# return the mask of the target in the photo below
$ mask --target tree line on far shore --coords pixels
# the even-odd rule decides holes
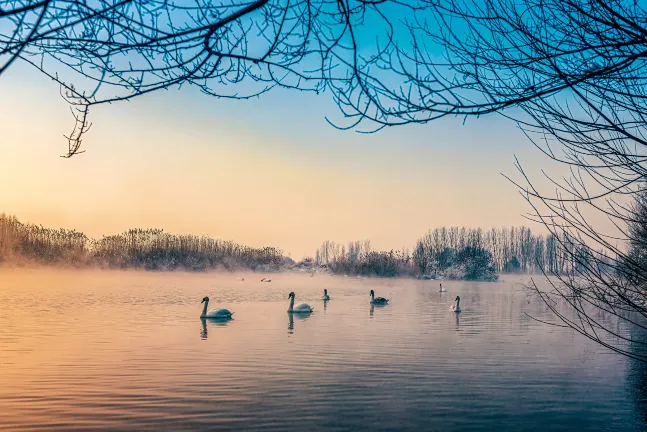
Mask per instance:
[[[262,269],[267,270],[278,269],[285,261],[282,250],[274,247],[254,248],[238,244],[234,242],[214,239],[205,236],[169,234],[159,229],[132,229],[120,234],[107,236],[97,240],[89,238],[83,233],[73,230],[46,228],[38,225],[22,223],[14,217],[0,214],[0,262],[29,263],[82,267],[89,266],[108,268],[138,268],[150,270],[167,270],[182,269],[192,271],[199,271],[221,267],[227,269]]]
[[[423,278],[439,278],[477,280],[496,280],[498,273],[576,273],[582,271],[588,261],[588,249],[574,250],[580,247],[566,236],[558,237],[554,235],[534,235],[528,227],[495,228],[488,230],[459,227],[441,227],[428,232],[417,241],[411,253],[407,250],[373,251],[369,241],[357,241],[344,245],[329,241],[324,241],[311,260],[314,265],[327,266],[333,273],[344,274],[371,275],[389,277],[405,275]]]
[[[577,272],[583,264],[575,261],[573,257],[587,258],[573,251],[568,251],[568,239],[533,234],[529,228],[519,227],[486,230],[451,227],[441,227],[428,232],[417,241],[412,251],[373,251],[369,240],[351,242],[347,246],[326,240],[317,251],[314,258],[307,258],[296,266],[303,268],[324,268],[335,274],[389,277],[405,276],[409,277],[478,280],[496,280],[498,273],[554,273]],[[171,270],[178,269],[197,271],[219,268],[232,270],[245,269],[269,271],[295,265],[291,259],[284,256],[281,249],[273,247],[253,248],[230,241],[217,240],[204,236],[171,234],[159,229],[132,229],[120,234],[93,239],[76,230],[52,229],[37,225],[23,223],[14,217],[0,214],[0,262],[35,263],[78,267],[89,266],[108,268],[138,268],[150,270]]]

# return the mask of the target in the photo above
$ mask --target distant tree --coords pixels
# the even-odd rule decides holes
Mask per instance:
[[[416,243],[416,247],[414,250],[413,259],[416,266],[420,275],[426,275],[429,262],[429,256],[425,250],[424,243],[420,240]]]
[[[515,273],[520,271],[521,270],[521,266],[516,256],[513,256],[506,264],[504,270],[506,272],[511,273]]]
[[[459,251],[455,260],[465,266],[465,280],[497,280],[496,272],[492,260],[492,255],[484,249],[471,246],[469,246]]]
[[[456,249],[451,247],[446,247],[438,253],[436,259],[438,268],[442,270],[442,269],[446,269],[450,267],[455,264],[457,260],[456,253]]]

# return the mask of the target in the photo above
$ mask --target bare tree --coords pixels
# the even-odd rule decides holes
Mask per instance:
[[[429,122],[448,115],[469,117],[497,113],[517,123],[529,139],[545,156],[570,169],[570,175],[557,179],[547,176],[554,188],[542,191],[517,162],[521,180],[514,182],[532,209],[529,218],[543,224],[549,231],[546,248],[551,288],[544,289],[534,284],[534,289],[565,325],[618,352],[642,360],[647,360],[642,348],[647,344],[645,294],[647,287],[647,264],[628,248],[642,241],[633,227],[646,223],[640,210],[647,183],[647,10],[644,3],[630,0],[423,0],[404,21],[407,35],[395,34],[392,49],[383,52],[377,63],[390,76],[357,74],[355,79],[333,83],[340,106],[350,121],[344,128],[367,123],[373,131],[387,126]],[[510,240],[502,249],[528,248],[527,234],[511,232]],[[445,243],[446,231],[436,233],[427,242]],[[613,326],[596,314],[616,319]],[[605,219],[606,230],[598,221]]]
[[[349,103],[355,111],[371,113],[367,120],[385,124],[400,124],[404,122],[427,122],[444,114],[479,115],[497,112],[516,121],[533,143],[549,158],[570,168],[570,175],[560,179],[551,179],[554,191],[540,190],[518,163],[522,180],[515,182],[532,207],[530,218],[544,224],[552,234],[547,247],[558,252],[549,264],[552,276],[549,290],[534,284],[534,289],[565,325],[617,352],[645,361],[647,357],[642,349],[647,344],[645,295],[647,284],[647,263],[628,252],[628,247],[644,240],[633,227],[645,227],[642,206],[647,176],[647,73],[647,11],[642,2],[618,0],[430,0],[436,15],[420,17],[411,27],[415,40],[433,41],[436,47],[442,47],[442,55],[418,44],[403,74],[418,92],[390,94],[386,102],[367,111],[366,104]],[[604,231],[596,221],[601,215],[612,228]],[[613,326],[605,317],[614,317]]]
[[[355,82],[363,86],[379,58],[393,50],[394,17],[410,15],[417,6],[406,1],[390,1],[230,0],[0,0],[0,76],[17,62],[26,62],[61,85],[62,94],[71,105],[76,125],[68,139],[69,147],[66,157],[81,153],[82,136],[91,128],[88,116],[91,107],[121,101],[163,89],[185,85],[197,86],[206,94],[222,98],[250,98],[280,87],[318,92],[329,91],[333,94]]]

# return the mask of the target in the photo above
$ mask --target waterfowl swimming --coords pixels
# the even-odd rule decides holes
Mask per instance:
[[[389,300],[385,298],[381,297],[379,297],[375,298],[375,295],[374,290],[371,290],[370,292],[371,300],[371,304],[378,305],[385,305],[387,304]]]
[[[204,307],[200,318],[219,319],[230,319],[234,313],[224,308],[214,308],[207,312],[208,305],[209,301],[209,297],[204,297],[201,303],[204,303]]]
[[[447,292],[447,290],[442,287],[442,283],[440,284],[440,288],[439,292]]]
[[[261,282],[269,282],[267,283],[271,282],[271,279],[268,279],[265,278],[261,279]]]
[[[457,313],[461,312],[460,305],[460,298],[458,295],[455,300],[456,302],[456,304],[451,305],[449,309],[449,310]]]
[[[326,301],[329,300],[330,300],[330,296],[328,294],[327,289],[324,289],[324,293],[321,298]]]
[[[291,292],[287,298],[291,299],[289,308],[287,312],[291,314],[294,313],[311,313],[314,309],[307,304],[303,303],[298,305],[299,306],[294,307],[295,296],[294,292]]]

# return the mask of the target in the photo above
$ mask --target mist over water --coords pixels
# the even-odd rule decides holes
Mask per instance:
[[[547,307],[521,290],[520,279],[510,278],[494,283],[442,282],[448,293],[438,293],[438,281],[367,279],[287,274],[163,273],[100,271],[65,271],[12,269],[0,271],[0,429],[17,430],[381,430],[645,430],[645,366],[611,353],[565,328],[543,325],[524,314],[548,320],[552,317]],[[200,319],[202,297],[210,296],[210,307],[225,307],[234,312],[234,320],[224,323]],[[307,302],[316,309],[312,315],[288,317],[289,292],[296,292],[296,304]],[[370,308],[369,290],[392,300],[388,306]],[[461,315],[447,311],[456,295],[461,295]],[[332,300],[325,304],[319,297],[326,288]],[[265,275],[272,279],[272,283],[259,282]]]

